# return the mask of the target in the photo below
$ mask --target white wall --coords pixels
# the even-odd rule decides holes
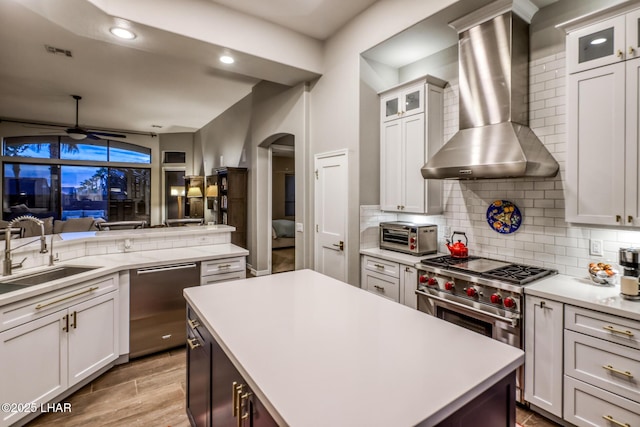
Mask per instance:
[[[378,2],[358,16],[326,42],[323,75],[313,87],[311,93],[311,119],[310,123],[311,151],[307,157],[308,171],[312,170],[314,154],[346,148],[349,152],[348,197],[348,245],[346,249],[348,260],[348,283],[359,285],[359,220],[360,164],[361,146],[370,146],[371,141],[364,141],[360,133],[360,53],[368,49],[421,20],[452,4],[454,0],[431,1],[417,0],[387,1]],[[313,186],[308,186],[308,195],[313,201]]]

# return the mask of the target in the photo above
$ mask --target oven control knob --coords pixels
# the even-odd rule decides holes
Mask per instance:
[[[452,291],[454,289],[455,285],[453,282],[449,281],[448,280],[445,284],[445,289],[449,291]]]
[[[503,303],[506,308],[514,308],[516,307],[516,303],[514,299],[510,297],[508,297],[504,299]]]
[[[474,287],[468,287],[466,290],[466,292],[469,297],[473,297],[477,296],[478,292],[477,291]]]
[[[499,294],[495,293],[491,295],[490,299],[492,304],[501,304],[502,302],[502,298]]]
[[[410,238],[410,243],[415,243],[416,241],[417,240],[413,237]]]
[[[410,247],[411,250],[414,250],[415,249],[415,245],[413,244],[411,244]]]
[[[428,281],[428,277],[425,275],[420,275],[419,278],[419,282],[422,283],[426,283]]]
[[[437,286],[438,284],[437,278],[431,277],[427,280],[427,285],[430,286]]]

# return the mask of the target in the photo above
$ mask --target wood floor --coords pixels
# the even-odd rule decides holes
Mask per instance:
[[[272,273],[278,273],[282,272],[291,271],[295,269],[295,247],[291,247],[289,248],[281,248],[272,250]]]
[[[175,350],[137,359],[123,365],[118,365],[94,381],[63,401],[71,403],[71,413],[50,413],[41,415],[26,426],[62,426],[66,427],[83,426],[123,426],[186,427],[190,425],[185,411],[186,369],[186,352],[183,347]]]
[[[61,426],[65,427],[86,426],[121,426],[188,427],[189,423],[185,410],[186,370],[186,349],[181,348],[137,359],[126,364],[117,366],[63,401],[71,403],[72,412],[68,413],[50,413],[41,415],[26,426]],[[516,420],[522,427],[549,427],[558,425],[541,416],[518,406]]]

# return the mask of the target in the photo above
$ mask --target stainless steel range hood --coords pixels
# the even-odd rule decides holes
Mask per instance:
[[[511,2],[499,1],[499,7],[509,3],[507,10],[488,20],[459,31],[459,131],[434,155],[421,170],[424,179],[468,179],[522,177],[548,177],[557,175],[559,165],[528,125],[528,100],[529,38],[528,23],[513,12]],[[459,21],[469,22],[466,17],[451,24],[455,29]]]

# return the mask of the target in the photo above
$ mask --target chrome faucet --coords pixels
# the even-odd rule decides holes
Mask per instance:
[[[16,265],[13,265],[11,255],[11,229],[13,225],[21,221],[26,220],[33,222],[40,226],[41,232],[40,240],[41,244],[40,253],[47,253],[47,248],[44,230],[44,222],[32,216],[23,215],[25,216],[20,216],[10,221],[5,230],[5,247],[3,265],[3,276],[12,275],[12,268],[18,268],[22,267],[22,263],[26,260],[26,258]],[[32,242],[32,240],[14,248],[16,249]]]

